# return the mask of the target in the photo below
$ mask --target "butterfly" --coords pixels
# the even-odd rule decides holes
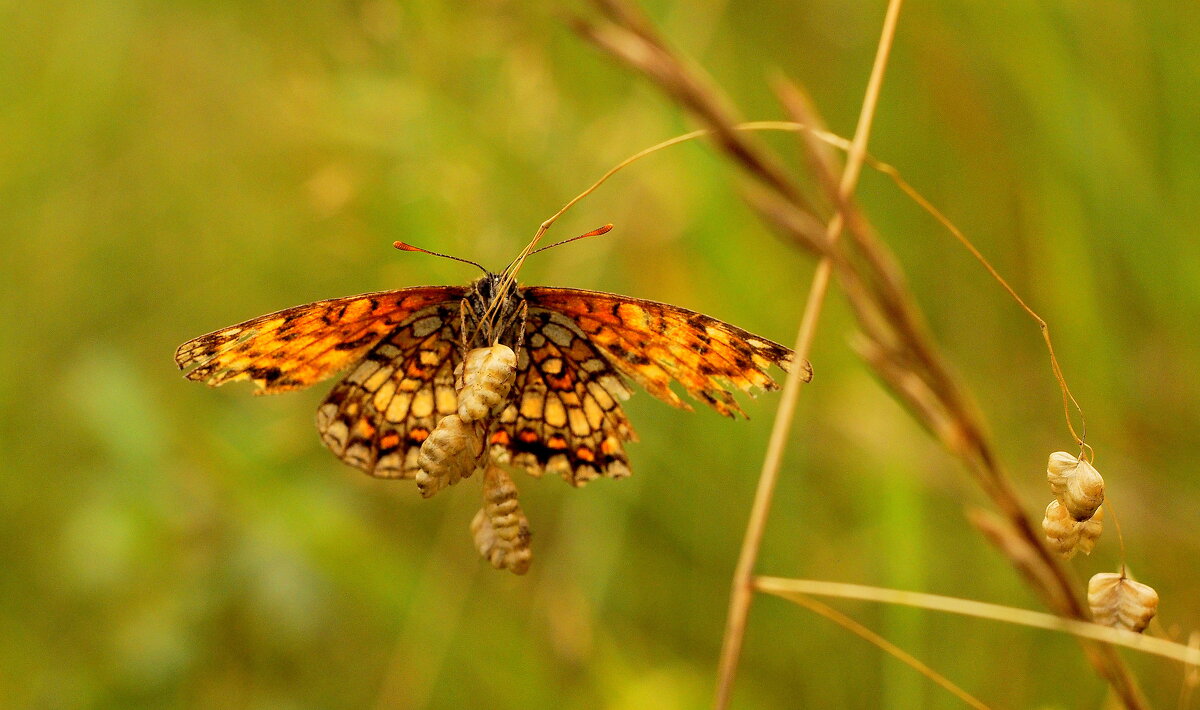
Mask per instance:
[[[788,372],[796,363],[788,348],[706,315],[668,304],[597,291],[517,285],[514,264],[497,274],[463,258],[447,257],[477,266],[485,273],[467,286],[422,286],[319,301],[274,312],[192,339],[176,349],[175,362],[188,379],[214,386],[246,379],[257,385],[256,395],[302,389],[349,369],[318,408],[316,422],[323,443],[344,462],[378,478],[415,478],[419,450],[441,418],[456,411],[455,372],[470,349],[502,343],[516,352],[516,378],[510,396],[487,433],[486,443],[491,459],[539,476],[549,471],[578,486],[600,476],[619,478],[631,473],[624,445],[637,437],[620,404],[632,393],[630,381],[677,408],[691,409],[670,386],[676,381],[687,393],[728,417],[745,416],[732,394],[779,387],[767,372],[773,364]],[[799,374],[806,382],[812,378],[811,364],[802,360]],[[397,242],[397,248],[446,256]],[[605,233],[610,225],[583,236]]]

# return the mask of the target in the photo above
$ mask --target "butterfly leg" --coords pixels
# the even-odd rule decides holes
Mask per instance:
[[[470,321],[475,324],[479,324],[479,319],[468,299],[461,299],[459,308],[460,316],[460,329],[461,349],[464,357],[470,348],[470,344],[474,339],[475,333],[469,333],[467,326],[469,313]]]
[[[501,338],[506,331],[515,325],[512,331],[512,348],[515,354],[519,357],[525,338],[526,324],[528,313],[528,302],[522,301],[520,305],[504,323],[497,330],[498,337]]]

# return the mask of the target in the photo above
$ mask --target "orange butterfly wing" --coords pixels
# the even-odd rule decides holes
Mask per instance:
[[[605,293],[571,289],[530,287],[520,290],[529,307],[511,402],[500,412],[488,437],[493,457],[539,475],[549,470],[578,485],[598,476],[621,477],[630,473],[623,443],[637,438],[619,403],[631,394],[622,374],[674,406],[689,408],[669,387],[673,381],[726,416],[742,413],[731,392],[778,387],[767,372],[772,364],[788,370],[794,357],[787,348],[705,315],[671,305]],[[460,304],[467,287],[415,287],[322,301],[265,315],[191,340],[178,348],[176,362],[189,378],[214,386],[249,378],[261,394],[307,387],[357,363],[353,371],[329,393],[316,418],[323,442],[342,460],[375,476],[409,478],[416,474],[416,451],[441,418],[455,409],[454,368],[461,358]],[[802,376],[811,379],[811,367],[804,361]]]
[[[632,393],[621,376],[594,343],[564,314],[531,305],[527,318],[523,345],[519,351],[512,401],[500,412],[489,441],[493,459],[524,469],[538,477],[544,472],[558,473],[575,486],[602,475],[617,478],[629,475],[629,463],[622,444],[637,438],[619,403]]]
[[[437,287],[419,287],[325,300],[268,314],[199,337],[185,343],[176,350],[175,359],[180,369],[195,368],[186,374],[187,378],[216,386],[232,381],[249,379],[258,386],[256,394],[276,393],[306,387],[323,380],[356,362],[381,339],[414,313],[430,306],[461,299],[466,293],[465,287],[441,286]]]
[[[706,403],[725,416],[745,415],[731,393],[734,389],[750,393],[756,388],[768,390],[779,388],[767,371],[773,364],[788,372],[793,363],[793,352],[788,348],[711,317],[672,305],[607,293],[564,288],[527,287],[521,291],[531,308],[544,308],[568,316],[593,345],[605,355],[612,366],[638,383],[655,396],[675,406],[690,409],[670,388],[671,380],[678,381],[690,395]],[[801,375],[805,381],[811,380],[812,366],[804,360]]]
[[[317,428],[325,445],[345,462],[374,476],[385,478],[413,478],[418,471],[417,456],[421,445],[442,418],[457,409],[454,370],[461,359],[460,314],[458,303],[443,303],[414,313],[374,346],[346,377],[333,388],[317,411]]]

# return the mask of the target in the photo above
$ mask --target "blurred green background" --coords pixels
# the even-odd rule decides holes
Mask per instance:
[[[501,267],[560,205],[626,155],[692,127],[671,103],[574,37],[562,19],[587,7],[536,3],[26,1],[0,1],[0,531],[0,698],[4,707],[61,708],[697,708],[709,703],[729,583],[778,395],[749,402],[750,422],[674,410],[642,393],[627,404],[642,441],[629,447],[635,476],[573,490],[556,480],[517,479],[534,532],[534,568],[524,579],[493,571],[477,558],[466,527],[480,500],[476,480],[424,501],[410,483],[369,480],[323,449],[311,421],[327,388],[256,399],[245,384],[213,390],[182,380],[170,356],[183,340],[284,306],[378,289],[469,281],[470,267],[390,249],[395,238]],[[905,8],[871,146],[956,221],[1049,322],[1122,522],[1131,570],[1161,592],[1160,631],[1183,639],[1200,624],[1200,486],[1194,473],[1200,381],[1200,245],[1193,223],[1200,210],[1200,10],[1186,2],[935,2]],[[836,296],[825,315],[759,567],[765,573],[900,587],[1037,608],[1037,602],[961,516],[982,497],[849,352],[850,318]],[[613,221],[615,232],[531,259],[525,282],[600,289],[682,304],[790,344],[813,264],[769,234],[737,197],[738,177],[704,145],[690,144],[637,163],[579,206],[550,233],[561,239]],[[865,174],[861,202],[903,262],[940,343],[977,396],[1034,519],[1042,519],[1046,454],[1070,445],[1039,332],[947,235],[878,174]],[[647,10],[677,46],[706,66],[752,119],[781,118],[766,81],[777,70],[806,85],[836,132],[852,134],[885,4],[814,0],[795,2],[653,2]],[[735,699],[738,707],[954,708],[958,702],[862,640],[778,599],[756,600]],[[855,603],[836,604],[993,705],[1011,707],[1098,707],[1106,694],[1071,639],[1009,626]],[[1182,670],[1171,662],[1128,656],[1154,704],[1175,707]],[[1119,565],[1111,526],[1094,555],[1071,563],[1081,580]],[[764,138],[795,158],[793,137]]]

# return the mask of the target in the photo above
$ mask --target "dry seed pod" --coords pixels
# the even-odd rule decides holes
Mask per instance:
[[[430,497],[443,488],[471,475],[475,470],[484,454],[483,433],[476,424],[464,422],[457,414],[451,414],[442,418],[427,439],[422,443],[418,456],[419,471],[415,477],[418,489],[423,497]]]
[[[515,379],[516,357],[514,351],[507,346],[498,344],[487,348],[481,348],[470,351],[461,365],[461,373],[455,373],[458,384],[458,414],[465,421],[480,421],[499,410],[506,401]]]
[[[1056,498],[1047,506],[1042,524],[1050,548],[1068,560],[1078,552],[1090,555],[1102,530],[1103,507],[1097,509],[1092,518],[1082,522],[1074,520]]]
[[[1088,586],[1088,601],[1094,621],[1099,624],[1139,632],[1144,630],[1156,612],[1159,599],[1156,591],[1149,586],[1132,580],[1121,574],[1111,573],[1100,573],[1092,576]]]
[[[1104,501],[1104,481],[1100,474],[1089,462],[1081,460],[1065,452],[1056,452],[1050,455],[1047,470],[1047,476],[1051,489],[1058,500],[1065,506],[1071,517],[1078,521],[1088,520]]]
[[[530,534],[528,522],[517,500],[517,490],[511,478],[502,469],[490,465],[485,475],[484,484],[485,505],[475,516],[470,525],[478,552],[496,569],[507,569],[519,575],[527,571],[531,561]]]

